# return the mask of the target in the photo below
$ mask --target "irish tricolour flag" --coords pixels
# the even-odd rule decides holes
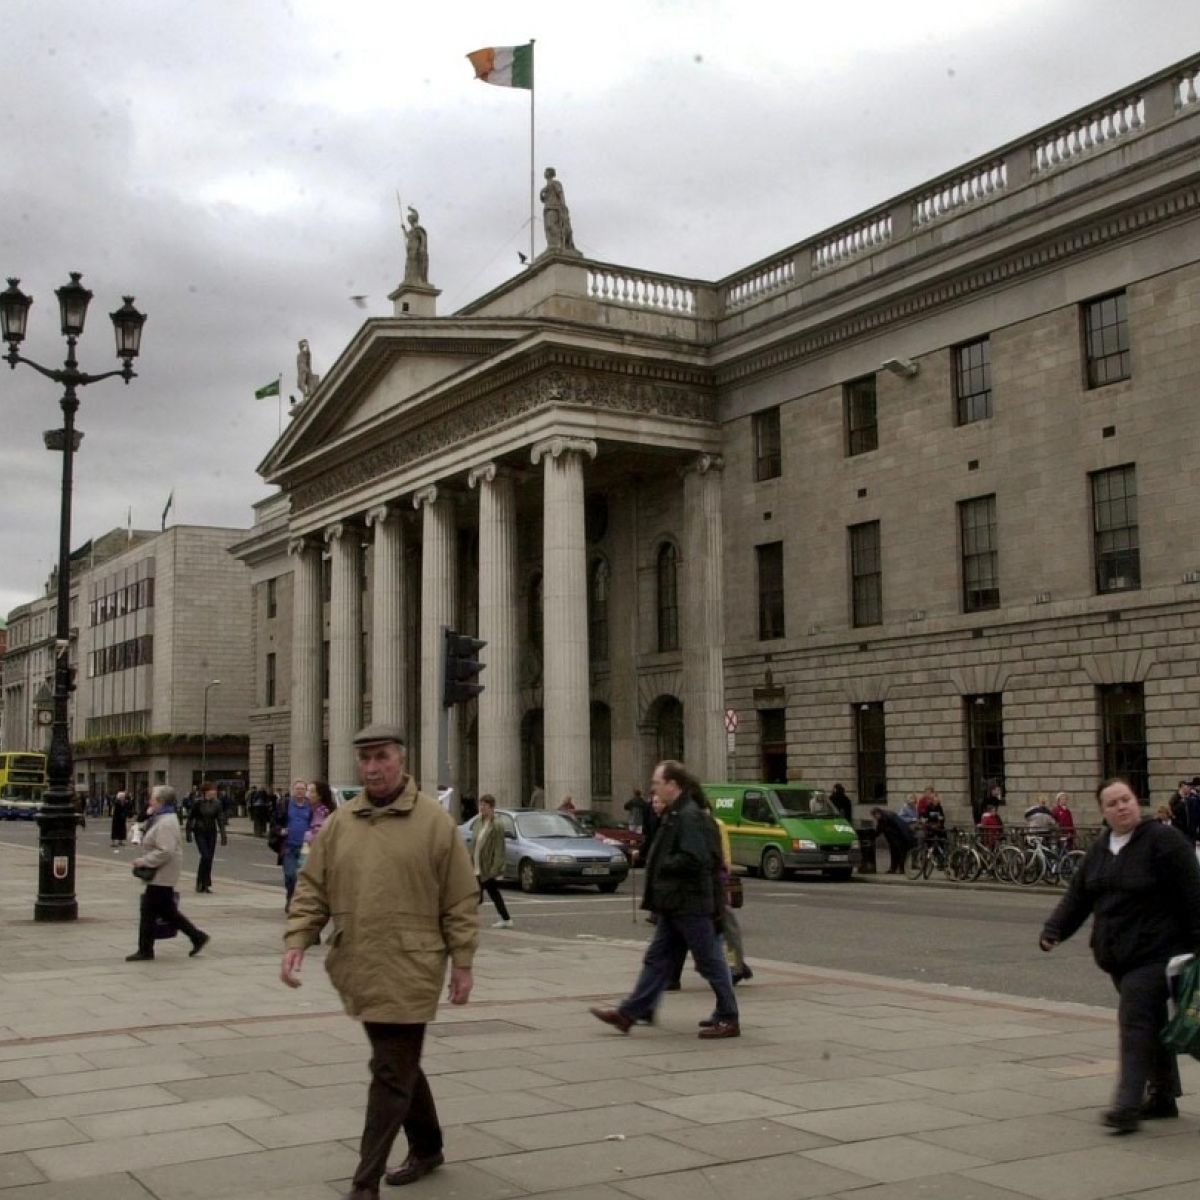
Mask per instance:
[[[492,85],[533,90],[533,43],[523,45],[485,48],[472,52],[467,55],[475,71],[477,78]]]

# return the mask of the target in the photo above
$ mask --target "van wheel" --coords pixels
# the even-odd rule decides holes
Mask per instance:
[[[772,882],[783,880],[785,873],[785,867],[783,858],[779,851],[773,847],[768,847],[763,853],[761,861],[761,877]]]
[[[520,862],[518,869],[518,879],[521,890],[526,893],[535,893],[538,889],[536,875],[533,862],[527,858]]]

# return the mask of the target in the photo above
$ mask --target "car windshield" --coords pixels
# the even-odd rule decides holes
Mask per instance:
[[[555,812],[522,813],[516,817],[517,828],[521,837],[530,839],[545,838],[581,838],[590,836],[573,820],[564,814]]]
[[[838,815],[825,793],[819,790],[792,788],[778,788],[773,791],[775,797],[785,814],[792,815],[823,817],[834,817]]]

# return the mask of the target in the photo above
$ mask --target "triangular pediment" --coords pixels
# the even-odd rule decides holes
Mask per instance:
[[[520,322],[442,320],[414,321],[401,319],[368,321],[342,353],[309,399],[293,410],[291,423],[260,465],[259,474],[272,481],[344,439],[412,411],[430,397],[479,370],[492,358],[528,336],[531,330]]]

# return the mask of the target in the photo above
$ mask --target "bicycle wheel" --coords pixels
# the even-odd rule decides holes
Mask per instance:
[[[959,844],[952,849],[946,859],[945,873],[948,878],[955,881],[964,881],[971,866],[972,847]]]
[[[918,845],[911,850],[905,862],[905,875],[911,880],[924,878],[927,854],[927,848],[923,845]]]
[[[983,852],[977,846],[969,846],[967,850],[967,855],[962,878],[963,882],[975,882],[985,870],[985,865],[990,872],[990,864],[986,864]]]
[[[1085,857],[1085,852],[1080,850],[1066,852],[1061,858],[1058,869],[1058,881],[1065,886],[1069,883],[1078,867]]]
[[[1034,885],[1042,882],[1047,870],[1047,863],[1045,854],[1039,849],[1025,855],[1019,880],[1024,885]]]
[[[996,853],[993,868],[993,873],[997,881],[1004,883],[1015,883],[1019,881],[1024,867],[1024,858],[1018,847],[1011,845],[1004,845]]]

